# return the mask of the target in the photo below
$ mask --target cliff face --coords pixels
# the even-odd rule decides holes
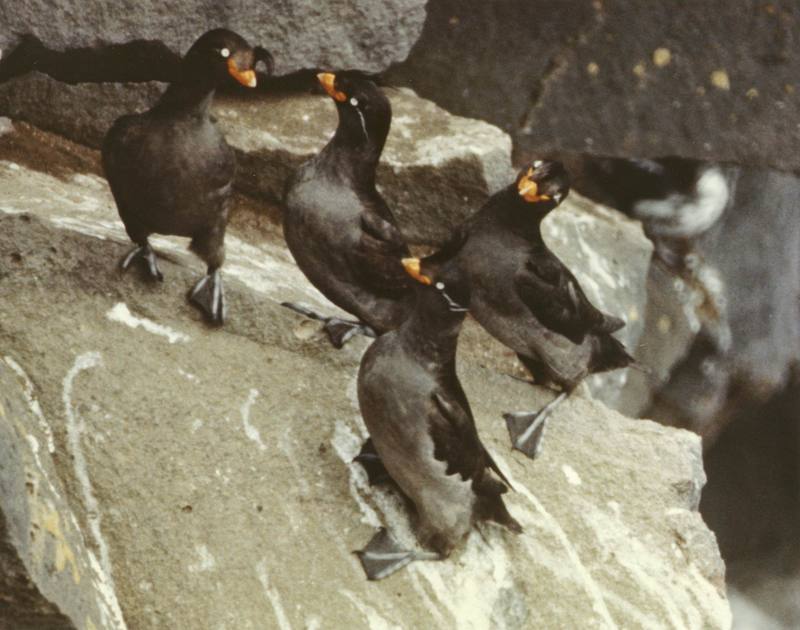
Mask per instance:
[[[599,402],[576,396],[560,409],[547,432],[542,457],[534,462],[510,450],[501,411],[540,407],[553,394],[506,376],[511,357],[468,321],[459,353],[459,371],[484,441],[517,490],[508,495],[509,509],[526,530],[519,537],[487,524],[447,561],[417,564],[383,582],[367,583],[354,554],[383,523],[408,543],[413,540],[405,507],[391,490],[368,487],[363,469],[351,462],[365,436],[354,395],[356,367],[369,340],[359,338],[339,352],[331,349],[316,325],[279,306],[280,300],[297,299],[334,311],[295,268],[282,242],[271,207],[239,197],[227,243],[226,286],[231,317],[222,329],[208,329],[185,300],[185,292],[202,269],[179,238],[154,238],[166,278],[163,284],[146,283],[135,268],[121,275],[115,265],[129,247],[104,180],[97,175],[96,154],[22,125],[5,124],[0,143],[0,460],[0,563],[4,596],[1,626],[16,628],[320,628],[729,627],[730,613],[724,593],[724,570],[714,538],[696,511],[704,478],[699,439],[691,433],[621,416]],[[638,227],[620,215],[576,198],[555,217],[548,238],[573,243],[576,271],[591,279],[604,237],[619,251],[612,284],[595,281],[598,300],[625,316],[644,308],[644,295],[625,288],[645,285],[649,248]]]

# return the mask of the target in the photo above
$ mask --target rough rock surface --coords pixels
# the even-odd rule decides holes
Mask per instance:
[[[792,0],[778,0],[774,2],[710,0],[700,3],[664,3],[623,0],[589,2],[530,0],[487,2],[480,0],[431,0],[423,33],[406,61],[393,71],[390,77],[457,114],[482,118],[510,132],[521,155],[546,151],[571,151],[625,157],[675,155],[800,171],[800,155],[795,149],[800,140],[800,48],[800,6]]]
[[[425,18],[425,0],[391,0],[377,3],[369,0],[337,0],[323,3],[295,0],[263,3],[232,0],[222,3],[195,0],[178,3],[166,3],[148,0],[83,1],[69,0],[20,2],[1,0],[0,5],[0,48],[13,45],[16,34],[33,33],[51,48],[65,49],[141,40],[160,40],[178,54],[183,54],[201,33],[217,25],[231,28],[255,44],[261,44],[274,53],[277,73],[285,73],[304,68],[329,67],[355,67],[372,71],[382,70],[391,63],[403,60],[420,34]]]
[[[481,346],[467,339],[459,355],[459,370],[484,439],[517,491],[508,495],[510,510],[526,529],[519,537],[488,525],[447,562],[420,563],[382,583],[368,583],[351,551],[363,545],[381,522],[410,540],[406,511],[391,491],[370,489],[360,466],[349,463],[364,435],[354,398],[355,372],[367,340],[360,339],[340,352],[331,350],[316,326],[277,306],[277,299],[321,300],[292,265],[272,226],[243,202],[234,214],[225,275],[232,317],[222,330],[208,329],[184,299],[185,290],[201,271],[179,239],[155,239],[166,277],[164,285],[144,283],[134,270],[122,276],[114,263],[128,249],[103,180],[56,145],[36,151],[0,147],[0,323],[2,406],[0,429],[24,468],[0,466],[0,525],[8,530],[10,506],[28,503],[14,535],[0,531],[2,557],[26,558],[26,578],[77,628],[211,627],[216,628],[365,627],[730,627],[730,611],[723,593],[724,571],[714,539],[696,511],[704,478],[698,438],[687,432],[622,417],[599,403],[576,396],[562,407],[547,433],[544,454],[534,463],[511,451],[498,411],[539,406],[551,395],[482,366]],[[39,531],[39,554],[26,552],[26,536],[36,529],[32,507],[45,504],[64,535]],[[71,557],[83,578],[77,599],[48,585],[73,583]],[[5,598],[13,602],[29,590],[14,589]],[[26,489],[26,469],[35,485]]]

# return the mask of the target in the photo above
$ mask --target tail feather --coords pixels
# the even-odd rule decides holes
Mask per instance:
[[[636,363],[635,359],[627,350],[622,342],[609,334],[604,334],[596,337],[597,342],[593,357],[592,367],[591,371],[594,373],[607,371],[624,368]]]

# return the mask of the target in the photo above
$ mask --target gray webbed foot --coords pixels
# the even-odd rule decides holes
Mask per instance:
[[[346,342],[356,334],[361,334],[374,338],[378,336],[373,329],[367,325],[355,320],[346,320],[336,317],[326,317],[319,314],[307,307],[298,303],[283,302],[281,305],[310,318],[324,323],[323,329],[326,333],[331,343],[335,348],[340,349],[344,346]]]
[[[546,425],[546,416],[542,416],[540,412],[515,412],[503,414],[512,443],[513,448],[519,450],[531,459],[535,459],[540,452]]]
[[[355,551],[369,580],[378,580],[386,578],[414,561],[425,560],[439,560],[442,556],[436,553],[403,549],[385,528],[381,528],[369,542],[364,549]]]
[[[372,486],[386,483],[392,480],[382,462],[370,438],[365,441],[359,454],[352,460],[362,465],[367,474],[369,485]]]
[[[226,307],[223,288],[220,271],[217,269],[200,279],[194,286],[190,292],[188,297],[190,302],[202,310],[209,321],[214,324],[221,325],[224,321],[226,317]]]
[[[145,262],[149,276],[159,281],[163,281],[163,275],[158,267],[156,254],[149,243],[143,246],[137,247],[132,250],[124,257],[120,263],[120,267],[124,272],[131,265],[134,260],[141,259]]]
[[[546,422],[552,412],[567,396],[568,392],[563,392],[537,412],[519,412],[503,414],[511,439],[513,447],[533,460],[539,454],[546,426]]]

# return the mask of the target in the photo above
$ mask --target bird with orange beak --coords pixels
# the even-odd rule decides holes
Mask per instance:
[[[216,88],[230,84],[254,88],[258,84],[254,65],[262,60],[272,72],[272,56],[261,47],[253,48],[240,36],[230,30],[214,29],[201,36],[183,58],[176,78],[153,108],[144,113],[124,116],[115,121],[105,138],[102,148],[103,167],[127,233],[136,246],[120,263],[124,271],[137,259],[143,262],[145,272],[153,279],[162,280],[155,253],[148,241],[151,234],[167,234],[191,238],[190,248],[207,264],[207,274],[200,279],[189,293],[189,300],[201,310],[211,323],[222,324],[226,311],[220,269],[224,260],[224,240],[235,168],[235,155],[211,117],[210,108]]]
[[[575,277],[546,245],[541,235],[541,221],[569,194],[569,177],[560,162],[536,160],[521,170],[512,184],[491,197],[481,209],[456,232],[456,237],[435,255],[422,260],[412,259],[404,261],[417,281],[425,285],[433,285],[455,302],[464,306],[489,333],[513,350],[538,383],[549,381],[563,389],[559,397],[540,410],[504,414],[513,446],[532,458],[538,453],[548,416],[589,374],[626,367],[634,362],[621,343],[610,334],[624,326],[624,320],[602,312],[592,305]]]
[[[399,328],[381,336],[369,347],[362,359],[358,375],[357,390],[360,410],[370,435],[371,446],[378,463],[415,506],[417,537],[422,546],[434,552],[402,548],[387,530],[380,530],[358,555],[369,580],[383,579],[412,561],[446,557],[482,521],[495,521],[516,534],[523,530],[509,512],[502,496],[509,488],[508,482],[479,437],[469,403],[457,376],[455,360],[459,335],[467,309],[455,299],[440,280],[416,286],[416,307]],[[412,258],[402,261],[407,273],[418,280],[424,277]]]
[[[319,82],[336,107],[339,122],[334,136],[319,154],[299,167],[287,184],[283,206],[283,228],[285,239],[296,262],[312,284],[332,302],[358,319],[354,321],[321,316],[302,305],[287,303],[283,304],[305,315],[324,321],[324,329],[333,345],[339,349],[353,334],[360,333],[372,336],[397,328],[409,314],[413,306],[412,282],[404,272],[399,259],[410,255],[392,212],[376,188],[376,169],[391,125],[391,106],[388,98],[370,79],[359,73],[319,73]]]

